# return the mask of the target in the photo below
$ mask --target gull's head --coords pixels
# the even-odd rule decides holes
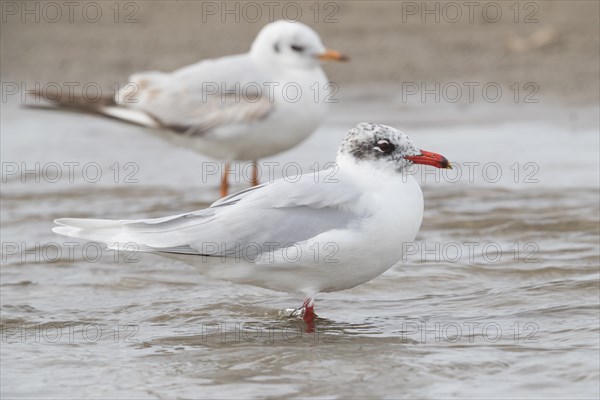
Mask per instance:
[[[366,122],[362,122],[348,132],[338,151],[338,163],[349,159],[358,164],[367,163],[378,170],[385,171],[401,172],[404,168],[414,164],[430,165],[439,168],[451,168],[450,164],[446,158],[438,154],[419,149],[406,134],[390,126]]]
[[[301,23],[282,20],[278,20],[265,26],[259,33],[252,45],[251,52],[252,56],[263,62],[295,68],[311,68],[320,64],[320,60],[347,61],[347,57],[336,51],[326,49],[317,33],[307,26]]]

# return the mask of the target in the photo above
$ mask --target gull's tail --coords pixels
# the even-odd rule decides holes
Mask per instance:
[[[76,94],[65,95],[64,93],[48,88],[44,90],[40,90],[33,93],[36,99],[35,103],[28,103],[24,105],[27,107],[48,110],[60,110],[92,114],[110,118],[135,125],[153,128],[159,128],[163,126],[154,118],[142,110],[131,108],[118,104],[113,97],[104,95],[97,98],[90,98],[84,95]]]
[[[61,218],[53,221],[60,226],[52,228],[53,232],[66,236],[104,243],[113,248],[120,248],[120,244],[131,242],[134,240],[123,230],[123,221],[103,219],[89,219],[67,218]]]
[[[97,219],[61,218],[54,221],[59,226],[53,227],[53,232],[62,235],[106,244],[110,249],[131,251],[132,246],[137,250],[144,252],[194,252],[189,246],[183,245],[177,227],[183,227],[190,223],[191,218],[186,218],[186,214],[167,217],[143,220],[119,220]]]

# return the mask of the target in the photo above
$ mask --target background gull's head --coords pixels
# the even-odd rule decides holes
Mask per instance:
[[[260,31],[252,45],[251,52],[252,56],[262,63],[267,62],[272,65],[279,65],[294,68],[311,68],[319,65],[321,60],[344,61],[348,58],[336,51],[326,49],[317,33],[305,24],[283,20],[279,20],[267,25]]]

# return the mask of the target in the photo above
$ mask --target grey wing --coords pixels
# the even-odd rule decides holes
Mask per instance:
[[[201,211],[161,219],[126,222],[123,226],[129,240],[137,242],[154,251],[215,256],[239,256],[242,251],[248,257],[248,252],[257,253],[271,251],[310,239],[330,230],[347,228],[359,222],[360,218],[347,207],[348,203],[361,195],[353,186],[339,184],[314,183],[311,176],[294,183],[281,180],[242,192]]]
[[[243,124],[249,124],[260,121],[269,115],[274,109],[273,104],[268,98],[262,95],[258,95],[254,98],[244,95],[214,93],[202,100],[202,94],[189,93],[165,93],[163,101],[170,106],[157,107],[161,111],[149,112],[162,126],[187,136],[193,136],[206,135],[218,128]]]
[[[137,74],[130,78],[134,84],[130,90],[137,90],[135,97],[137,101],[128,105],[132,108],[141,109],[166,128],[190,136],[205,135],[218,128],[260,121],[274,111],[274,104],[261,85],[268,80],[246,55],[237,55],[198,63],[168,74],[154,72]],[[123,93],[119,96],[124,99],[132,97],[131,94]]]

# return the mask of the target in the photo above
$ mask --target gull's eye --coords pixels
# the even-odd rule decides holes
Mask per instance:
[[[303,52],[305,49],[305,47],[298,45],[292,45],[290,46],[293,51],[298,52]]]
[[[394,145],[392,144],[387,140],[379,140],[375,148],[383,153],[387,154],[391,153],[394,149]]]

